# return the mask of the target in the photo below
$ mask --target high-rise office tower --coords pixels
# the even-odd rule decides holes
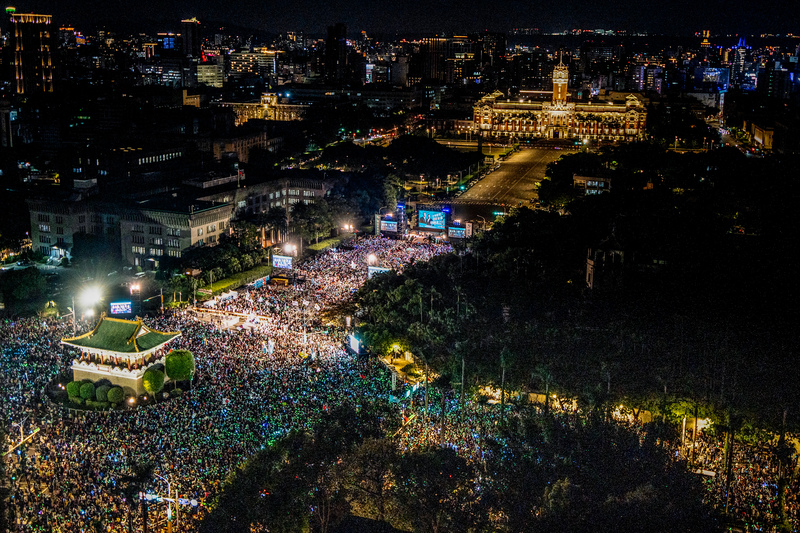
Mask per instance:
[[[11,114],[11,107],[10,103],[4,100],[0,100],[0,147],[7,148],[13,147],[12,127],[10,118]]]
[[[447,60],[451,53],[451,47],[453,39],[437,36],[433,37],[424,38],[420,48],[420,53],[422,57],[422,78],[429,81],[436,80],[444,82],[446,75],[446,66]]]
[[[743,36],[739,41],[738,45],[733,50],[733,57],[731,60],[731,84],[740,85],[744,74],[747,50]]]
[[[390,82],[395,85],[403,86],[407,86],[408,82],[408,78],[409,66],[408,57],[404,56],[397,56],[390,66]]]
[[[710,36],[710,31],[708,30],[703,30],[702,32],[702,36],[703,38],[700,45],[702,50],[706,50],[710,48],[711,44],[709,40]]]
[[[53,38],[52,31],[51,15],[31,14],[16,14],[14,8],[6,8],[12,24],[11,35],[11,42],[14,54],[15,90],[17,94],[29,94],[53,91],[54,67],[52,63],[51,50]]]
[[[478,58],[482,64],[489,64],[494,65],[505,58],[506,54],[507,39],[505,33],[493,33],[486,31],[480,34],[476,34],[472,36],[472,40],[478,45],[475,51]]]
[[[325,62],[326,74],[329,82],[341,82],[347,77],[347,61],[348,57],[347,39],[346,35],[347,31],[345,23],[337,23],[336,25],[328,27],[328,36],[325,45]]]
[[[186,19],[181,21],[182,47],[183,56],[189,56],[195,58],[199,58],[201,55],[201,46],[200,23],[194,16],[192,19]]]

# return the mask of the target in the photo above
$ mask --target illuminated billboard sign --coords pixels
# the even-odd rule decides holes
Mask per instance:
[[[373,266],[369,266],[368,269],[368,279],[370,279],[376,274],[387,272],[391,271],[390,270],[389,268],[377,267]]]
[[[418,227],[422,229],[428,229],[445,230],[445,216],[444,212],[420,210],[419,212]]]
[[[452,227],[448,227],[448,236],[452,238],[466,238],[466,227],[456,227],[450,226]]]
[[[288,256],[273,255],[273,267],[275,268],[292,269],[292,257]]]
[[[380,230],[387,232],[398,232],[398,221],[382,220],[380,224]]]
[[[110,314],[132,314],[132,302],[128,301],[122,302],[110,302]]]

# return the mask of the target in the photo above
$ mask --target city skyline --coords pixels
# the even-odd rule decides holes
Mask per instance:
[[[445,0],[430,2],[397,2],[378,1],[356,6],[343,1],[325,2],[318,0],[307,0],[301,3],[263,4],[250,0],[238,0],[227,4],[224,10],[208,0],[189,3],[181,0],[162,0],[147,3],[147,9],[142,9],[140,4],[112,4],[98,0],[68,0],[55,4],[41,0],[30,0],[14,4],[18,12],[38,12],[54,15],[54,23],[81,26],[96,24],[156,25],[191,17],[272,32],[295,31],[322,33],[327,26],[336,22],[344,22],[351,32],[362,31],[384,33],[407,32],[440,33],[483,30],[508,31],[514,28],[538,28],[545,32],[566,31],[575,28],[621,30],[656,33],[685,34],[707,29],[713,33],[744,34],[776,33],[789,34],[798,32],[797,17],[780,16],[785,4],[770,0],[754,4],[741,0],[730,2],[666,2],[655,4],[631,0],[616,2],[590,2],[586,0],[569,0],[558,5],[545,3],[524,3],[517,0],[505,0],[488,8],[486,4],[473,1],[456,3]],[[431,17],[431,13],[449,15]]]

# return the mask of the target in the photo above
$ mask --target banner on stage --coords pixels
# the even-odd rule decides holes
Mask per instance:
[[[273,255],[273,267],[275,268],[292,269],[292,263],[293,257],[287,256]]]
[[[368,266],[368,279],[371,279],[375,274],[386,273],[384,272],[389,272],[391,270],[388,268],[378,267],[372,266]]]

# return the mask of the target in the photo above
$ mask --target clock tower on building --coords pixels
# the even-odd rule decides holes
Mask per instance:
[[[569,77],[568,66],[563,64],[563,56],[560,56],[560,63],[554,67],[553,76],[553,95],[552,99],[554,104],[566,104],[568,92],[567,91]]]

